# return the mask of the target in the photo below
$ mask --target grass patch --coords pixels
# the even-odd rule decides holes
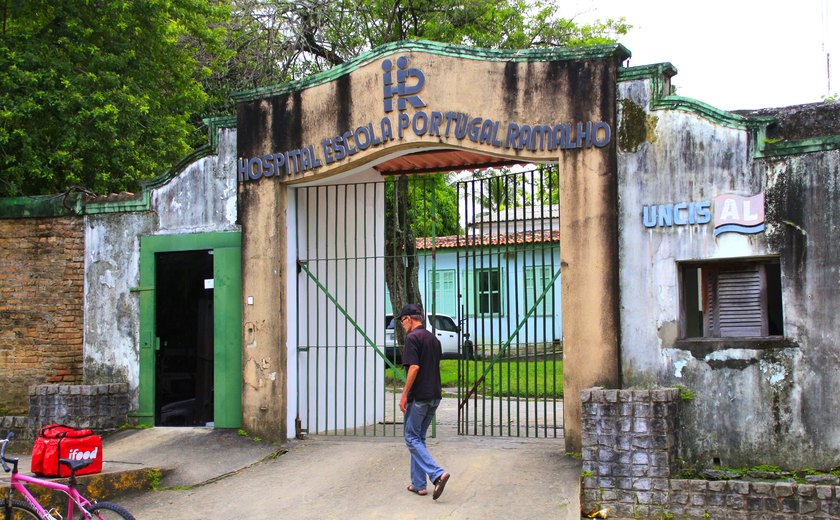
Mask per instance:
[[[464,361],[453,360],[441,360],[441,386],[453,388],[458,386],[460,369],[466,381],[467,389],[471,389],[477,380],[487,372],[484,381],[479,384],[478,393],[488,397],[528,397],[563,398],[563,361],[528,362],[522,361],[504,361],[491,365],[490,360]],[[402,388],[402,379],[396,376],[393,369],[387,368],[385,377],[387,385],[397,388]]]

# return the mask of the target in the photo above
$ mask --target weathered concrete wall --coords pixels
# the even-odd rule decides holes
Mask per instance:
[[[130,290],[139,287],[140,236],[232,231],[238,231],[236,207],[236,180],[233,175],[236,146],[236,130],[221,129],[217,154],[203,158],[189,165],[169,182],[152,192],[150,211],[104,213],[87,216],[85,227],[85,379],[89,384],[128,382],[133,401],[132,408],[136,408],[139,379],[139,294]]]
[[[83,305],[83,223],[80,217],[0,219],[0,407],[17,413],[27,409],[30,386],[42,383],[78,383],[82,381]]]
[[[840,199],[840,156],[837,151],[811,153],[774,159],[755,160],[752,133],[686,109],[651,109],[652,89],[661,84],[644,79],[619,83],[619,148],[621,284],[621,343],[624,386],[681,385],[697,393],[693,402],[685,407],[681,437],[681,456],[690,462],[705,465],[749,466],[768,463],[791,468],[835,468],[840,454],[840,426],[829,411],[836,403],[840,382],[834,375],[840,359],[837,287],[840,247],[836,238]],[[780,256],[785,340],[776,342],[724,341],[700,349],[680,344],[680,291],[677,261],[761,256]],[[647,228],[642,224],[642,206],[708,200],[724,193],[751,195],[765,191],[767,232],[755,235],[723,234],[715,238],[711,224]]]

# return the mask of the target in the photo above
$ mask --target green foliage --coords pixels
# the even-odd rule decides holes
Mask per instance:
[[[222,56],[220,23],[224,20],[225,10],[209,0],[150,0],[145,2],[70,0],[65,1],[31,0],[24,2],[8,2],[4,11],[0,49],[0,196],[9,196],[57,193],[77,184],[99,194],[134,187],[138,181],[159,175],[205,139],[196,129],[197,118],[207,100],[201,82],[209,72],[195,58],[200,48]]]
[[[163,474],[160,470],[156,469],[146,470],[146,481],[147,479],[149,489],[154,491],[159,489]]]
[[[138,182],[158,176],[205,140],[200,117],[233,111],[229,92],[278,84],[330,68],[383,43],[413,38],[490,48],[521,48],[586,45],[613,41],[631,28],[622,18],[584,26],[558,16],[554,2],[515,0],[417,0],[409,3],[396,0],[313,0],[292,3],[285,0],[150,0],[139,2],[120,0],[69,0],[62,2],[32,0],[5,3],[0,38],[0,196],[50,194],[80,187],[95,194],[136,189]],[[438,236],[455,233],[445,227],[458,221],[447,217],[458,206],[443,202],[436,224],[444,229]],[[418,236],[429,234],[429,222],[416,222]]]
[[[126,423],[119,427],[119,431],[130,430],[135,430],[148,429],[154,426],[147,424],[130,424]]]
[[[697,396],[696,392],[688,389],[681,385],[676,385],[675,388],[677,388],[679,392],[679,398],[684,401],[689,402],[695,400]]]
[[[403,203],[407,205],[405,209],[398,207],[399,201],[393,197],[397,182],[386,182],[385,187],[386,213],[386,244],[394,235],[394,212],[405,211],[415,237],[449,236],[461,233],[458,216],[457,192],[453,186],[447,183],[446,175],[440,173],[428,175],[413,176],[408,179],[407,188],[407,195]]]

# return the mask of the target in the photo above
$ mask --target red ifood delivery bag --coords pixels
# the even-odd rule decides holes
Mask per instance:
[[[77,471],[76,476],[101,472],[102,466],[102,446],[101,437],[93,434],[91,429],[79,429],[57,424],[50,424],[42,427],[34,445],[31,461],[31,471],[36,474],[48,477],[66,477],[70,475],[70,470],[67,465],[59,463],[59,459],[85,460],[92,459],[93,463]]]

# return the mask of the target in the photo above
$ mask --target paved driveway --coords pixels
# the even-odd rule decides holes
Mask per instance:
[[[564,455],[563,439],[471,437],[457,436],[443,407],[436,436],[428,442],[431,453],[452,476],[443,495],[438,501],[408,493],[408,454],[402,438],[316,436],[289,444],[287,453],[244,468],[233,474],[185,489],[149,492],[118,500],[140,519],[194,520],[200,518],[247,519],[376,519],[452,518],[457,519],[579,519],[579,460]],[[215,455],[224,461],[225,452]]]

